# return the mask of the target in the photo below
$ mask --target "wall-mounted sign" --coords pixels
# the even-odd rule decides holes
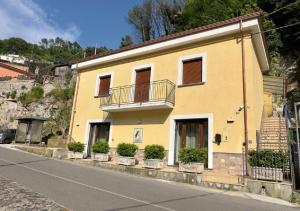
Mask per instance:
[[[136,143],[142,143],[143,141],[143,128],[134,128],[133,133],[133,142]]]

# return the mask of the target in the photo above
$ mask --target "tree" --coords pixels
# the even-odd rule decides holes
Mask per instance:
[[[133,43],[131,36],[127,35],[124,36],[124,38],[123,36],[119,47],[121,48],[124,47],[134,44]]]
[[[148,40],[167,34],[171,33],[173,31],[176,15],[181,12],[183,5],[182,0],[144,0],[143,5],[135,5],[128,13],[127,19],[129,24],[133,26],[136,32],[138,40],[144,41]]]

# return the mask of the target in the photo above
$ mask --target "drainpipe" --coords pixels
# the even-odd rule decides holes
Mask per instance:
[[[68,137],[68,144],[71,140],[71,136],[73,131],[74,122],[74,118],[76,111],[76,107],[78,92],[79,85],[80,79],[80,75],[78,71],[78,64],[77,62],[75,70],[77,70],[77,74],[76,83],[75,92],[73,100],[72,112],[71,116],[69,132]]]
[[[241,45],[242,63],[242,74],[243,92],[243,98],[244,116],[244,135],[245,143],[244,141],[245,149],[245,166],[246,176],[250,175],[249,174],[248,167],[248,123],[247,118],[248,120],[247,105],[247,99],[246,78],[245,58],[244,41],[244,37],[242,29],[242,20],[240,20],[240,25],[241,41]]]

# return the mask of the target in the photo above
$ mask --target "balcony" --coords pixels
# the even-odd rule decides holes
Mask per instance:
[[[168,80],[163,80],[159,81],[155,81],[148,83],[144,84],[124,86],[111,88],[108,95],[104,96],[100,96],[100,106],[103,111],[111,112],[115,112],[139,110],[160,109],[169,108],[173,108],[175,101],[175,84]]]

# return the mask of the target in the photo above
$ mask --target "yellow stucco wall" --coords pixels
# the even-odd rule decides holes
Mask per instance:
[[[86,127],[88,120],[102,119],[112,119],[112,147],[116,147],[119,142],[133,142],[133,128],[144,128],[144,142],[136,145],[141,149],[148,144],[162,144],[167,150],[169,146],[169,136],[170,118],[175,115],[202,114],[212,113],[213,117],[213,138],[216,133],[223,133],[223,139],[221,145],[213,144],[213,152],[223,152],[238,153],[242,152],[242,145],[244,137],[243,110],[236,114],[236,110],[243,105],[242,89],[241,47],[240,42],[230,36],[221,40],[216,40],[209,42],[196,44],[149,55],[98,66],[80,72],[80,78],[77,102],[75,110],[74,121],[72,132],[72,138],[77,141],[85,142]],[[113,72],[113,87],[131,84],[132,69],[137,66],[147,64],[154,64],[153,76],[153,80],[157,80],[168,79],[177,85],[178,69],[178,60],[180,57],[192,55],[206,52],[207,58],[207,82],[202,85],[183,87],[176,87],[175,100],[175,105],[173,109],[167,109],[113,113],[109,114],[100,110],[100,99],[94,97],[97,74],[108,72]],[[260,122],[263,102],[262,83],[262,75],[257,60],[251,39],[245,39],[245,59],[247,75],[247,82],[249,139],[255,142],[256,136],[256,132],[260,127]],[[227,123],[227,119],[231,117],[234,119],[234,123]]]

